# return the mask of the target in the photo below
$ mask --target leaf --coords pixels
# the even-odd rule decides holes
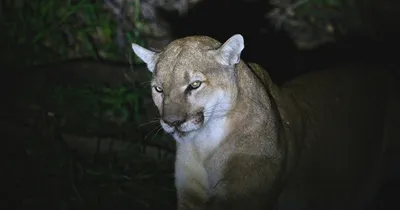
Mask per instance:
[[[122,101],[121,98],[109,97],[104,97],[99,100],[102,102],[110,105],[119,106],[121,103],[122,105]]]
[[[338,7],[341,6],[341,2],[337,0],[326,0],[326,3],[330,6],[334,7]]]
[[[89,16],[89,19],[91,23],[95,21],[96,17],[96,15],[94,7],[92,4],[89,4],[87,7],[88,12]]]
[[[39,42],[40,40],[41,42],[41,40],[45,35],[47,31],[40,31],[34,38],[32,41],[33,44],[35,44]]]
[[[112,93],[112,89],[107,87],[105,87],[101,89],[102,92],[107,93]]]

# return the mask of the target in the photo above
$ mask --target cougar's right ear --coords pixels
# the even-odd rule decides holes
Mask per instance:
[[[134,43],[132,43],[132,48],[134,52],[141,60],[147,64],[147,67],[150,72],[154,72],[155,68],[156,61],[157,57],[157,53],[140,46]]]

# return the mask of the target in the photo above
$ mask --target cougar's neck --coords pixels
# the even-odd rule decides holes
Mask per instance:
[[[281,134],[282,124],[280,120],[280,115],[273,98],[264,85],[253,72],[245,63],[241,62],[237,65],[238,91],[237,97],[229,117],[231,122],[231,130],[243,130],[243,126],[249,129],[254,133],[258,133],[261,135],[265,136],[265,140],[268,141],[272,148],[271,149],[276,151],[281,150],[286,146],[281,145]]]
[[[238,92],[232,107],[232,112],[233,116],[236,113],[244,118],[251,117],[255,117],[254,120],[262,118],[270,122],[275,122],[276,115],[273,104],[272,105],[273,100],[264,85],[242,60],[237,66],[237,86]],[[249,114],[244,115],[239,113],[244,112]],[[256,116],[251,116],[254,114]]]

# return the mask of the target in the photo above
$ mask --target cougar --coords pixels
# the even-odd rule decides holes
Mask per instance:
[[[171,134],[177,143],[175,167],[175,180],[178,210],[199,209],[227,209],[255,210],[262,209],[321,209],[325,210],[364,209],[372,204],[381,183],[389,131],[385,125],[389,101],[393,84],[389,75],[384,72],[351,65],[313,72],[278,86],[274,84],[266,71],[256,64],[247,64],[239,57],[244,48],[244,38],[239,34],[235,34],[223,44],[208,36],[191,36],[172,41],[161,52],[155,52],[132,43],[133,52],[147,64],[149,70],[154,75],[151,82],[152,96],[161,117],[160,123],[165,132]]]

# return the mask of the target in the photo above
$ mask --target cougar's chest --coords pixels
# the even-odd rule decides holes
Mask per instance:
[[[201,132],[187,136],[184,140],[184,142],[179,144],[178,146],[176,158],[175,169],[176,185],[179,186],[179,183],[190,181],[196,182],[204,189],[208,189],[218,180],[219,180],[221,168],[222,166],[211,163],[208,159],[224,140],[229,132],[229,130],[226,118],[222,118],[217,120],[211,121],[207,124],[207,127],[203,128]]]

